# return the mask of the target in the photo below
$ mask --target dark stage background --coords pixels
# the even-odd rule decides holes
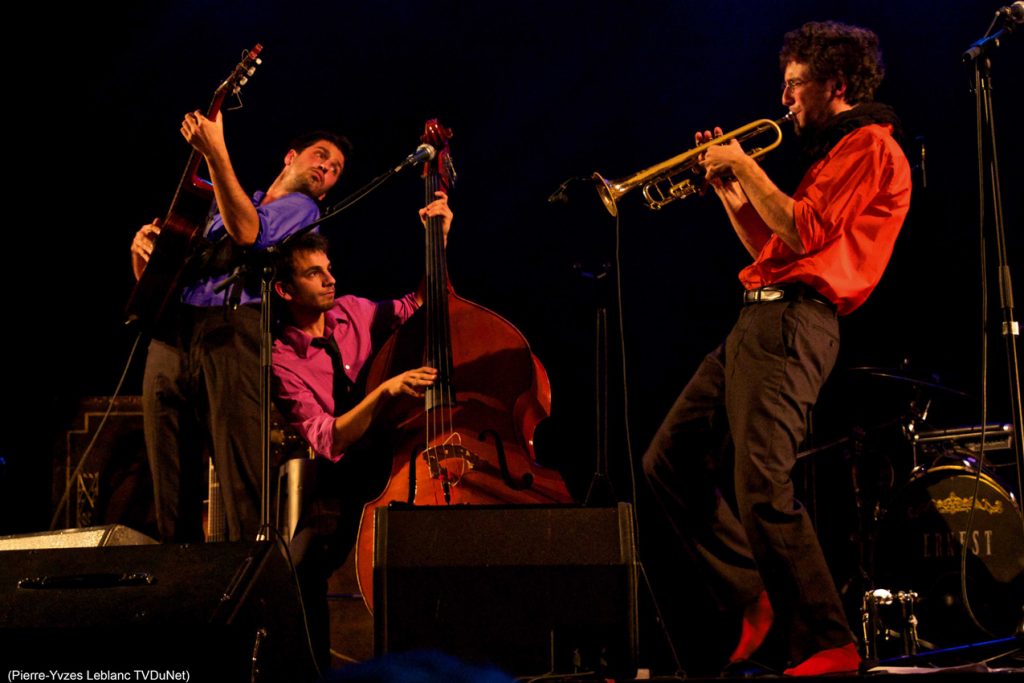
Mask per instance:
[[[332,199],[339,199],[416,148],[425,118],[438,117],[454,130],[453,153],[461,179],[450,200],[456,215],[449,252],[450,275],[457,292],[502,314],[522,330],[551,374],[556,423],[551,432],[570,486],[581,495],[589,482],[594,450],[594,315],[609,289],[579,276],[613,262],[614,226],[588,184],[573,185],[567,206],[545,201],[564,179],[598,170],[608,177],[621,177],[689,148],[697,127],[734,128],[756,118],[781,116],[777,52],[784,32],[809,20],[836,19],[873,27],[881,37],[888,73],[877,98],[895,106],[904,121],[911,161],[927,141],[927,189],[917,172],[913,208],[886,276],[869,303],[844,321],[842,355],[817,415],[819,443],[900,415],[914,394],[905,384],[866,379],[847,369],[866,365],[895,367],[908,358],[916,375],[977,395],[980,387],[980,291],[974,103],[960,55],[985,29],[999,2],[861,0],[857,2],[526,2],[332,3],[207,2],[141,3],[122,9],[86,5],[9,28],[22,37],[8,58],[9,205],[17,207],[7,227],[6,389],[0,471],[0,534],[41,530],[49,523],[51,462],[82,396],[111,394],[133,340],[120,315],[132,285],[128,248],[136,228],[165,211],[189,150],[177,131],[183,112],[206,106],[210,93],[248,45],[264,43],[264,63],[243,93],[245,108],[226,114],[226,135],[242,185],[252,192],[273,180],[291,136],[312,128],[331,127],[349,136],[356,146]],[[693,198],[652,214],[632,195],[622,202],[621,275],[632,447],[637,460],[672,401],[702,357],[721,340],[736,316],[739,271],[747,259],[715,199]],[[415,286],[421,274],[420,180],[408,172],[323,230],[331,237],[339,289],[372,297],[397,295]],[[1022,36],[1012,36],[996,54],[995,79],[1007,231],[1014,265],[1022,265]],[[641,548],[674,629],[687,633],[700,597],[677,599],[686,573],[647,496],[640,491]],[[846,453],[841,447],[820,455],[817,498],[835,503],[818,522],[841,582],[850,574]],[[611,479],[619,499],[630,499],[620,362],[612,355]],[[980,423],[979,403],[937,394],[929,417],[937,427]],[[1004,345],[997,336],[991,340],[990,419],[1008,421]],[[787,144],[764,163],[787,190],[796,184],[785,172],[794,144]],[[665,652],[647,620],[643,652],[662,659]],[[141,352],[129,374],[125,392],[140,392]],[[887,456],[906,458],[896,438]]]

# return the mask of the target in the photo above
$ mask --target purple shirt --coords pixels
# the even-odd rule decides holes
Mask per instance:
[[[313,337],[294,326],[287,326],[273,345],[274,390],[278,405],[288,422],[302,434],[318,455],[337,461],[342,455],[332,455],[334,417],[333,364],[326,350],[311,345]],[[353,383],[360,385],[364,368],[379,344],[396,328],[413,314],[418,307],[415,294],[411,293],[397,300],[377,302],[349,295],[336,298],[333,308],[325,313],[325,336],[333,336],[339,348],[346,373]]]
[[[319,218],[320,212],[317,203],[309,196],[299,193],[290,193],[272,202],[260,205],[266,193],[258,191],[251,198],[256,209],[260,226],[256,241],[249,249],[262,250],[280,242],[289,235]],[[185,304],[207,307],[224,305],[227,290],[215,294],[214,289],[229,277],[228,273],[198,280],[184,287],[181,300]],[[214,215],[206,230],[205,237],[211,242],[216,242],[227,234],[220,212]],[[240,304],[260,302],[259,294],[242,290]]]

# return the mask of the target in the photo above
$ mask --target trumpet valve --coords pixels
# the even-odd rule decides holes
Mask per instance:
[[[669,187],[669,194],[676,199],[682,199],[689,196],[700,193],[702,188],[695,183],[690,179],[686,179]]]
[[[645,204],[649,210],[659,210],[675,199],[671,194],[671,188],[669,195],[666,195],[656,183],[650,183],[642,187],[642,194],[645,200]]]

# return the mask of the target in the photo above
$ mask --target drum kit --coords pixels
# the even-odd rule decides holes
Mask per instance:
[[[844,442],[852,452],[854,496],[859,512],[862,598],[860,602],[861,627],[866,660],[912,655],[1024,633],[1024,519],[1017,496],[1008,488],[1002,474],[1009,474],[1016,464],[999,456],[1012,452],[1012,425],[996,424],[937,430],[926,422],[933,397],[967,397],[963,392],[892,369],[867,367],[850,370],[861,377],[910,388],[914,396],[903,416],[868,429],[856,429],[853,436],[801,454],[806,456]]]

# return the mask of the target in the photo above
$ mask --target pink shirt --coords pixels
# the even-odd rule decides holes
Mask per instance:
[[[338,461],[342,455],[332,456],[334,413],[333,381],[334,373],[332,362],[326,350],[310,345],[314,337],[293,326],[287,326],[273,345],[273,367],[275,398],[287,421],[302,434],[317,454]],[[346,373],[353,383],[362,387],[365,367],[375,351],[393,331],[413,314],[418,306],[414,292],[396,300],[377,302],[350,295],[337,298],[333,308],[325,313],[325,336],[333,336],[339,348]]]

